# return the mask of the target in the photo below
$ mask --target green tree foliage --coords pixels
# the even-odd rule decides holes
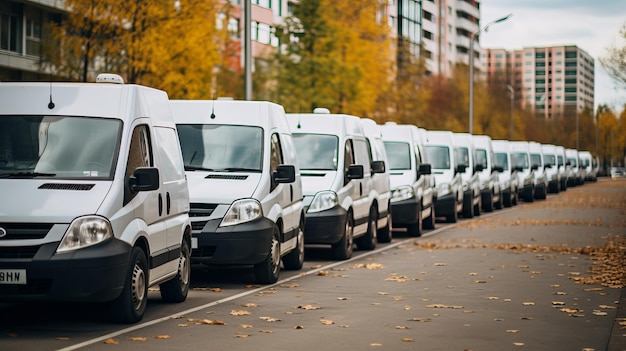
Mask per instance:
[[[303,0],[293,4],[293,17],[286,19],[284,25],[278,28],[277,33],[282,43],[286,44],[286,50],[277,56],[276,83],[276,100],[285,106],[286,110],[297,112],[307,112],[316,107],[326,107],[337,113],[349,113],[361,116],[374,115],[378,107],[377,102],[387,89],[388,84],[392,78],[389,30],[385,21],[377,17],[380,4],[378,0],[363,0],[356,7],[351,2],[327,0]]]

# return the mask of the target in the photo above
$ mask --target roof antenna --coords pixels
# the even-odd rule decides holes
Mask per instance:
[[[300,114],[298,114],[298,123],[296,127],[298,129],[302,128],[301,127],[300,118]],[[298,110],[301,111],[301,107],[299,107]]]
[[[51,72],[49,75],[49,97],[50,99],[48,104],[48,108],[51,110],[55,108],[55,105],[52,98],[52,89]]]
[[[210,117],[211,119],[215,119],[216,117],[215,112],[214,114],[215,100],[215,89],[213,89],[212,104],[212,108]]]

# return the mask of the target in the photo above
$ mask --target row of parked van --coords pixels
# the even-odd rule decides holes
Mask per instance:
[[[354,248],[372,250],[378,242],[391,242],[394,230],[402,228],[411,236],[421,236],[423,229],[434,229],[438,219],[453,222],[517,203],[519,196],[529,202],[580,183],[589,176],[581,173],[587,154],[532,142],[492,141],[489,137],[442,131],[427,131],[412,125],[378,124],[374,120],[317,109],[312,113],[286,114],[282,106],[270,102],[221,100],[211,101],[169,100],[165,92],[126,83],[117,75],[100,75],[97,82],[120,84],[65,83],[0,83],[0,192],[5,200],[0,203],[0,301],[70,300],[108,302],[113,319],[124,322],[138,322],[145,312],[148,287],[159,286],[164,301],[185,301],[190,283],[191,263],[250,266],[259,283],[277,282],[281,268],[297,270],[303,266],[306,245],[328,246],[336,260],[350,259]]]

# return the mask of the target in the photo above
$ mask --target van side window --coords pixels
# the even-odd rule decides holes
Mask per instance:
[[[270,141],[270,171],[273,176],[275,171],[277,171],[279,165],[283,164],[282,150],[278,134],[272,134]],[[274,182],[274,178],[272,175],[271,179],[271,191],[275,189],[278,184]]]
[[[353,146],[352,141],[351,139],[346,141],[345,146],[344,153],[344,176],[348,170],[351,165],[355,164],[354,159],[355,161]],[[345,175],[344,178],[344,185],[346,185],[349,181]]]
[[[153,158],[152,154],[149,130],[147,125],[138,125],[133,131],[129,151],[126,172],[126,176],[127,178],[133,175],[135,170],[140,167],[153,167]],[[133,198],[135,194],[131,194],[128,184],[128,180],[125,183],[125,189],[124,204],[128,203]]]

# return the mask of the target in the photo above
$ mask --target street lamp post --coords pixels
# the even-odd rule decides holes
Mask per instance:
[[[508,140],[514,140],[514,99],[515,101],[514,89],[511,85],[507,85],[507,89],[508,89],[511,95],[510,114],[510,139]]]
[[[470,39],[469,62],[469,68],[470,72],[469,81],[469,133],[473,135],[473,101],[474,63],[474,40],[476,35],[483,31],[488,31],[489,26],[493,24],[499,23],[507,20],[513,15],[511,14],[506,16],[495,20],[480,28],[476,31],[471,34]]]

